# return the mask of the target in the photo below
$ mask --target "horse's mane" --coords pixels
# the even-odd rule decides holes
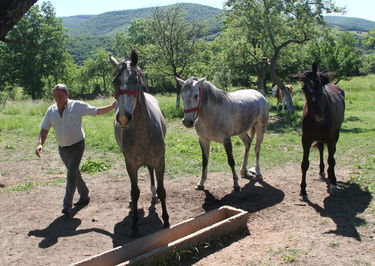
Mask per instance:
[[[202,93],[203,95],[201,104],[204,105],[208,103],[206,102],[222,103],[226,102],[230,100],[230,96],[227,92],[222,90],[218,88],[210,82],[205,80],[202,84]],[[193,83],[191,82],[196,81],[199,79],[196,77],[192,77],[188,79],[186,83]]]

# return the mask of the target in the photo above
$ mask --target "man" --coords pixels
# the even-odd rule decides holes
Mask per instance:
[[[92,116],[104,114],[115,108],[116,101],[111,105],[97,108],[83,102],[69,99],[70,94],[66,85],[62,84],[57,84],[53,89],[55,103],[49,107],[42,121],[41,126],[38,143],[36,150],[36,154],[39,158],[43,150],[43,145],[47,138],[49,130],[52,126],[55,132],[55,136],[58,143],[59,154],[67,169],[67,177],[65,197],[64,197],[62,213],[67,216],[72,217],[72,204],[75,191],[77,189],[80,196],[79,200],[73,205],[78,206],[83,206],[88,204],[90,200],[89,195],[89,191],[80,173],[79,167],[85,147],[85,135],[82,128],[82,116],[87,115],[92,115]]]

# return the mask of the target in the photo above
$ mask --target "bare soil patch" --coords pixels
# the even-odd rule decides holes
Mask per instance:
[[[357,185],[348,183],[351,173],[350,169],[337,167],[337,174],[341,189],[337,195],[329,196],[324,182],[318,178],[318,165],[312,161],[308,174],[308,190],[309,198],[307,202],[300,201],[299,195],[300,169],[299,165],[291,164],[283,168],[263,169],[264,180],[259,182],[246,179],[240,179],[242,192],[233,194],[231,176],[229,172],[221,173],[209,173],[205,191],[193,190],[199,176],[187,176],[172,180],[166,177],[167,202],[171,225],[224,205],[244,209],[250,213],[247,231],[235,233],[220,240],[218,245],[208,246],[197,254],[193,254],[180,263],[186,265],[274,265],[291,263],[298,265],[375,265],[374,222],[374,216],[368,208],[372,198],[370,194],[360,189]],[[122,158],[118,156],[118,163],[107,171],[90,176],[83,174],[90,190],[91,201],[89,205],[81,209],[75,209],[75,216],[71,219],[62,218],[61,211],[65,184],[36,186],[26,191],[4,191],[0,193],[0,265],[64,265],[76,262],[133,240],[129,234],[131,215],[127,206],[130,198],[130,182],[127,176]],[[0,185],[4,188],[31,181],[36,182],[44,182],[64,177],[65,173],[56,151],[52,150],[48,155],[41,160],[32,157],[22,162],[15,160],[2,161],[0,166],[4,175],[0,176]],[[162,229],[161,209],[159,203],[152,209],[149,177],[143,170],[139,180],[141,195],[139,202],[140,223],[140,237]]]

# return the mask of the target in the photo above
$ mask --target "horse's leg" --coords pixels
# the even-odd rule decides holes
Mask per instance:
[[[163,158],[160,163],[158,167],[155,168],[156,175],[157,181],[157,193],[161,203],[162,209],[162,217],[164,225],[164,228],[168,228],[170,226],[169,221],[169,217],[166,206],[166,192],[164,186],[164,177],[165,165],[164,158]]]
[[[240,191],[240,187],[238,181],[238,177],[235,170],[235,162],[233,156],[232,146],[231,139],[229,138],[225,139],[224,140],[224,147],[227,155],[228,163],[231,168],[233,176],[233,181],[234,183],[233,188],[235,192],[239,192]]]
[[[334,169],[335,165],[335,161],[334,156],[336,149],[336,139],[335,139],[333,140],[332,140],[327,143],[328,155],[328,170],[327,168],[328,176],[328,193],[331,194],[335,194],[337,191],[337,186],[335,173]]]
[[[138,219],[138,201],[140,193],[140,191],[138,187],[137,169],[127,166],[127,169],[128,173],[131,183],[131,209],[133,214],[132,233],[131,231],[132,236],[137,234],[138,226],[137,227]]]
[[[152,167],[148,167],[148,169],[150,176],[151,185],[150,189],[152,194],[152,198],[151,203],[155,204],[156,203],[158,202],[158,197],[156,191],[155,183],[154,178],[154,169]]]
[[[324,149],[324,144],[323,142],[319,142],[318,146],[320,159],[319,169],[320,167],[319,174],[319,175],[321,179],[325,179],[325,169],[323,153]]]
[[[306,173],[309,167],[309,158],[310,148],[313,141],[309,138],[308,138],[303,135],[302,136],[303,155],[303,159],[301,164],[302,174],[302,178],[300,186],[301,190],[300,191],[300,196],[304,197],[305,198],[307,197],[306,188]]]
[[[252,139],[247,132],[243,133],[244,134],[239,135],[239,137],[243,142],[245,146],[245,150],[243,164],[240,173],[241,177],[245,177],[248,176],[247,164],[248,164],[249,151],[251,146]],[[253,129],[252,130],[253,132]]]
[[[255,124],[256,136],[256,144],[255,148],[256,162],[256,166],[255,171],[256,169],[256,178],[259,179],[263,179],[263,177],[261,173],[259,161],[259,157],[261,148],[262,141],[263,142],[265,130],[265,124],[259,122]]]
[[[202,174],[201,179],[199,183],[197,183],[196,188],[198,190],[204,190],[204,184],[207,179],[207,168],[209,156],[210,141],[206,139],[200,138],[199,139],[199,143],[201,148],[202,154]]]

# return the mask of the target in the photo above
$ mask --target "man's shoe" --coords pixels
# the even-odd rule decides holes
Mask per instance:
[[[90,200],[89,196],[88,198],[84,199],[80,198],[77,202],[74,203],[74,206],[84,206],[88,204],[89,204]]]
[[[72,217],[72,210],[69,208],[63,208],[62,212],[64,215],[64,216],[68,217]]]

